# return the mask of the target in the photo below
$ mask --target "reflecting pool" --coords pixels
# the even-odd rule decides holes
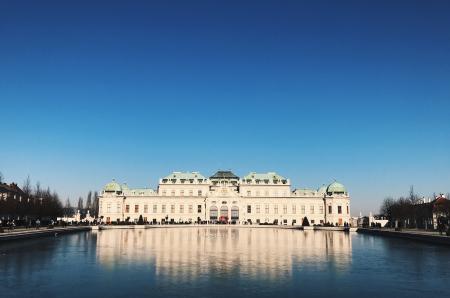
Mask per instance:
[[[139,230],[108,230],[96,232],[84,232],[52,238],[46,238],[0,244],[0,297],[93,297],[98,296],[121,297],[295,297],[321,297],[328,295],[335,297],[450,297],[450,249],[445,246],[438,246],[403,240],[351,233],[316,231],[304,231],[270,228],[206,227],[171,228]]]

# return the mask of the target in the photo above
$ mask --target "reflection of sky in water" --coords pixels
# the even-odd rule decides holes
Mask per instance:
[[[0,297],[162,297],[310,297],[433,297],[450,297],[450,251],[447,246],[439,246],[404,240],[338,232],[280,230],[271,228],[192,227],[139,230],[111,230],[96,232],[85,232],[69,235],[0,244]]]
[[[207,275],[212,273],[225,276],[229,274],[245,277],[272,279],[286,278],[292,275],[293,265],[299,268],[306,267],[313,269],[323,269],[332,267],[335,271],[346,270],[351,260],[351,238],[348,233],[334,232],[324,232],[285,230],[269,228],[248,228],[207,227],[203,228],[169,228],[145,230],[128,230],[100,231],[97,237],[97,257],[102,266],[113,267],[124,260],[154,265],[157,276],[171,277],[180,280],[188,280]]]

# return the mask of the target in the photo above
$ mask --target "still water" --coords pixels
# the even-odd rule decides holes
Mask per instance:
[[[352,233],[315,231],[300,231],[269,228],[201,227],[167,228],[140,230],[110,230],[95,232],[85,232],[52,238],[46,238],[0,244],[0,297],[228,297],[363,297],[450,297],[450,249],[445,246],[436,246],[399,239],[393,239]]]

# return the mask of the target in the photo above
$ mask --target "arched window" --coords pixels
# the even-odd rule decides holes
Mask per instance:
[[[221,205],[220,211],[220,215],[221,219],[223,217],[227,219],[228,219],[228,207],[224,205],[222,207]]]
[[[218,218],[218,208],[215,206],[211,206],[210,209],[210,220],[217,220]]]
[[[236,206],[232,206],[231,209],[231,220],[238,220],[239,218],[239,208]]]

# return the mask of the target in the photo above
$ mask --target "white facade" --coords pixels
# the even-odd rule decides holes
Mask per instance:
[[[311,189],[296,189],[292,191],[290,181],[273,172],[260,174],[252,172],[241,179],[229,171],[220,171],[208,178],[197,172],[191,172],[185,173],[175,172],[159,180],[158,190],[146,189],[131,189],[114,181],[106,185],[100,197],[99,216],[103,216],[103,221],[107,223],[119,221],[138,221],[141,216],[143,221],[155,224],[171,222],[218,222],[238,224],[260,224],[264,223],[292,225],[301,225],[306,216],[310,225],[331,224],[341,226],[350,222],[350,198],[344,186],[336,182],[321,187],[317,190]]]

